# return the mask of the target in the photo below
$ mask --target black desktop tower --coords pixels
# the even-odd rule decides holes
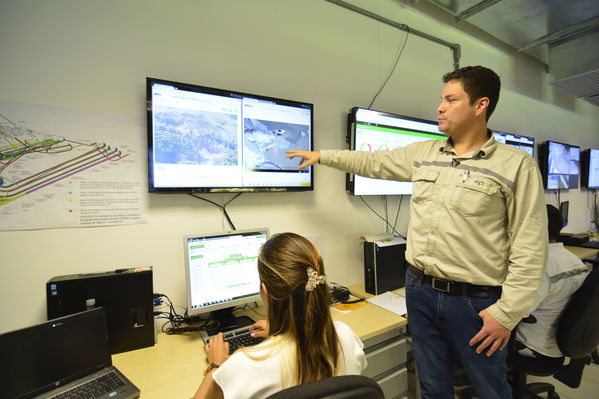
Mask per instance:
[[[153,315],[153,294],[152,271],[150,267],[123,269],[108,272],[55,276],[46,283],[47,311],[47,318],[51,319],[86,310],[91,307],[104,307],[106,311],[109,344],[111,353],[114,354],[155,345],[155,337]]]
[[[364,241],[364,248],[365,292],[372,294],[377,295],[400,288],[405,286],[405,281],[406,263],[405,258],[406,242],[389,245],[388,243],[383,244],[376,241],[372,242]]]

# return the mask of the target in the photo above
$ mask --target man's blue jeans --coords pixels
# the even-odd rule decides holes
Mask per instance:
[[[421,283],[421,279],[408,270],[406,276],[406,291],[408,322],[409,331],[411,336],[423,399],[454,399],[454,391],[455,365],[457,359],[463,367],[479,398],[484,399],[512,399],[511,388],[507,379],[507,347],[502,351],[496,351],[491,357],[487,357],[486,350],[479,354],[469,344],[470,339],[476,335],[482,327],[482,319],[477,313],[496,302],[500,298],[494,295],[488,298],[471,297],[464,295],[448,294],[437,291],[429,285]]]

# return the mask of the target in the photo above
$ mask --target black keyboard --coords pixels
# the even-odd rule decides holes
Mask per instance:
[[[599,241],[590,241],[583,244],[581,245],[586,248],[599,249]]]
[[[52,397],[50,399],[94,399],[113,391],[125,383],[112,371],[108,373],[100,376],[95,379]]]
[[[250,331],[246,329],[241,329],[243,330],[238,330],[224,334],[224,340],[229,343],[229,355],[239,348],[254,345],[263,341],[263,338],[256,337],[252,337]]]

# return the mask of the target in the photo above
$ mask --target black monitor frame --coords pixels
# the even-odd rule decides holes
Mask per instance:
[[[348,114],[347,133],[346,141],[351,151],[359,151],[358,128],[363,125],[369,129],[380,130],[381,134],[396,133],[412,142],[433,139],[447,139],[447,136],[438,130],[438,122],[397,114],[358,107],[353,107]],[[410,195],[412,191],[412,182],[387,181],[376,179],[371,179],[356,175],[346,173],[346,191],[353,195],[359,196],[364,195]],[[414,136],[421,138],[413,140]],[[363,116],[358,116],[359,112]]]
[[[539,165],[543,181],[544,189],[549,190],[576,189],[579,187],[580,163],[580,147],[577,145],[548,140],[538,145],[538,155]],[[555,144],[559,146],[565,146],[578,149],[578,154],[579,158],[574,162],[578,162],[578,171],[575,173],[549,173],[549,163],[550,149],[552,144]],[[556,187],[551,184],[551,176],[568,176],[568,184],[564,187]]]
[[[591,152],[597,152],[599,155],[599,149],[589,148],[581,151],[580,161],[581,159],[581,186],[582,188],[594,190],[599,189],[599,184],[593,185],[591,182],[592,177],[597,178],[599,172],[595,172],[590,168],[596,165],[591,165]]]
[[[496,140],[510,146],[521,149],[528,152],[534,159],[535,145],[535,138],[531,136],[526,136],[518,134],[506,132],[505,131],[493,130],[493,133]],[[529,148],[530,152],[528,150]]]
[[[313,149],[314,106],[310,103],[283,99],[247,93],[152,78],[146,77],[147,115],[148,185],[150,193],[194,193],[311,191],[314,187],[314,171],[312,166],[301,171],[284,158],[284,149]],[[231,159],[221,157],[216,144],[202,154],[220,159],[221,164],[213,164],[211,160],[202,159],[203,155],[197,155],[200,151],[186,151],[198,158],[189,160],[187,153],[176,159],[185,159],[185,163],[175,162],[158,162],[155,152],[158,145],[156,141],[155,112],[157,106],[152,99],[156,92],[165,87],[189,96],[198,95],[198,99],[193,99],[198,108],[190,110],[180,103],[181,108],[176,108],[171,112],[184,112],[208,115],[201,120],[221,120],[225,127],[217,123],[218,131],[228,138],[227,143],[217,143],[233,155]],[[272,162],[262,162],[256,166],[248,166],[250,161],[244,157],[246,145],[262,149],[266,147],[260,143],[253,143],[245,138],[250,134],[260,131],[255,126],[266,126],[270,134],[277,136],[288,135],[290,128],[297,137],[309,135],[305,148],[280,148],[279,161],[286,164],[282,167]],[[204,99],[215,100],[216,106],[209,105],[215,110],[202,109]],[[293,143],[277,137],[272,142],[293,145]],[[283,121],[292,110],[298,112],[287,121]],[[253,109],[255,110],[251,118],[244,116]],[[205,125],[194,125],[195,132]],[[190,147],[179,143],[178,148],[184,149]],[[302,115],[302,124],[297,120],[296,115]],[[232,138],[232,130],[236,131],[237,138]],[[173,126],[181,126],[176,119]],[[191,168],[196,176],[189,176]],[[271,119],[266,118],[276,113],[276,117]],[[234,178],[227,179],[229,171]],[[187,123],[184,117],[181,117],[182,122]],[[221,111],[220,100],[224,104]],[[214,135],[206,135],[207,140]],[[278,147],[272,151],[279,151]]]

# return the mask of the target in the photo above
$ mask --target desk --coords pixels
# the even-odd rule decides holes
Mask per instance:
[[[159,333],[156,346],[118,354],[113,356],[113,363],[141,389],[143,399],[161,398],[189,398],[194,394],[202,379],[202,374],[207,365],[203,344],[199,334],[169,335]],[[405,333],[406,319],[366,302],[363,307],[353,310],[349,315],[332,310],[332,319],[343,321],[352,328],[365,344],[365,351],[370,359],[378,353],[388,352],[393,357],[393,350],[382,350],[388,348],[385,343],[395,340]],[[599,251],[595,249],[579,247],[565,247],[581,258],[592,256]],[[365,374],[377,374],[380,370],[374,362],[370,362]],[[365,294],[362,286],[350,287],[351,291],[363,296],[370,297],[371,295]],[[258,317],[249,311],[241,314],[247,314],[254,318]],[[389,370],[382,378],[387,378],[394,370]]]
[[[566,246],[564,247],[573,253],[581,259],[583,259],[591,257],[598,253],[599,251],[598,249],[589,248],[581,247]]]
[[[183,335],[168,335],[161,333],[157,335],[157,344],[151,347],[114,355],[112,356],[113,364],[127,376],[141,391],[141,398],[145,399],[160,398],[189,398],[193,396],[203,377],[203,371],[207,366],[207,362],[203,348],[204,344],[198,333],[190,333]],[[365,349],[372,348],[376,349],[383,344],[381,337],[396,337],[401,333],[405,333],[406,319],[369,303],[347,314],[331,310],[333,319],[343,321],[352,328],[365,344]],[[257,317],[253,312],[245,311],[237,314],[247,314],[253,318]],[[369,366],[367,370],[371,369],[374,364]]]

